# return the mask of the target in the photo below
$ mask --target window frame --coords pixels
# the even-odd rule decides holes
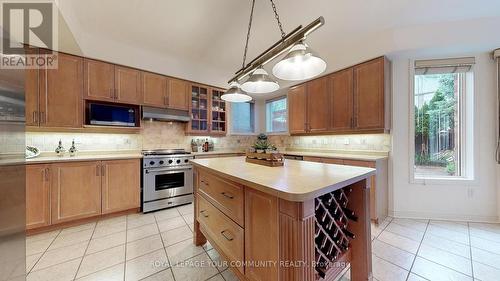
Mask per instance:
[[[230,111],[231,109],[230,116],[230,120],[229,125],[230,131],[230,135],[236,136],[240,135],[241,136],[248,136],[257,135],[256,120],[256,105],[255,101],[251,100],[253,101],[244,102],[244,103],[248,103],[252,105],[253,109],[251,114],[251,118],[254,119],[250,122],[253,122],[253,132],[240,132],[234,131],[233,122],[234,111],[233,108],[234,104],[230,103]]]
[[[288,98],[286,94],[284,95],[265,100],[264,107],[265,116],[265,120],[264,124],[266,133],[268,135],[288,135],[289,133],[289,122],[288,124],[289,119],[289,115]],[[267,104],[273,102],[285,99],[286,107],[286,116],[285,129],[282,131],[268,131],[267,125],[268,121]]]
[[[461,151],[463,159],[461,163],[464,174],[460,176],[440,177],[417,177],[415,171],[415,122],[414,118],[415,114],[415,60],[409,60],[409,86],[408,90],[409,94],[408,108],[409,110],[408,117],[409,163],[409,184],[434,185],[457,185],[464,184],[478,185],[478,180],[476,175],[477,167],[477,156],[474,145],[478,140],[478,136],[476,132],[476,108],[477,104],[476,99],[477,94],[477,89],[476,65],[473,64],[470,71],[472,74],[472,89],[467,82],[467,76],[465,75],[462,82],[464,86],[462,90],[466,93],[471,89],[473,94],[462,94],[458,101],[462,114],[460,114],[460,122],[462,122],[460,128],[459,140],[461,143]]]

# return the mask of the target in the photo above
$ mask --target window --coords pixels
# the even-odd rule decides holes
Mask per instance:
[[[266,101],[266,130],[268,133],[287,132],[287,101],[286,96],[275,99]]]
[[[231,118],[232,133],[239,134],[251,134],[255,133],[255,116],[254,103],[250,102],[243,103],[231,103],[231,112],[232,120]]]
[[[471,146],[473,139],[470,118],[472,110],[473,80],[472,66],[474,62],[474,58],[415,61],[413,100],[413,127],[412,138],[414,150],[413,163],[413,171],[414,179],[451,179],[468,178],[472,176]]]

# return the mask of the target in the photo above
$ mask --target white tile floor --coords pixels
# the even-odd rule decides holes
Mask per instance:
[[[194,281],[199,280],[222,281],[237,280],[230,270],[221,266],[214,266],[211,261],[220,261],[218,253],[208,244],[203,247],[195,247],[192,243],[193,204],[148,214],[136,214],[114,218],[28,237],[27,242],[27,281],[60,280],[141,280]],[[378,226],[372,225],[373,251],[373,268],[374,278],[379,281],[460,280],[500,281],[500,224],[461,223],[388,218]]]

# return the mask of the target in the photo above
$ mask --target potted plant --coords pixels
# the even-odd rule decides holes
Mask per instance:
[[[257,138],[257,140],[252,147],[253,148],[255,149],[255,152],[260,153],[267,153],[268,151],[275,150],[275,147],[271,144],[268,141],[268,137],[264,134],[259,134]]]

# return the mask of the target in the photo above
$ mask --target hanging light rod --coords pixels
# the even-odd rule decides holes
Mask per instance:
[[[228,83],[234,82],[239,80],[245,77],[251,73],[256,69],[264,65],[282,54],[292,47],[295,44],[306,39],[307,35],[324,25],[324,19],[322,16],[312,22],[308,25],[304,27],[300,26],[295,29],[286,36],[277,42],[246,65],[241,69],[236,72],[234,77],[229,80]]]

